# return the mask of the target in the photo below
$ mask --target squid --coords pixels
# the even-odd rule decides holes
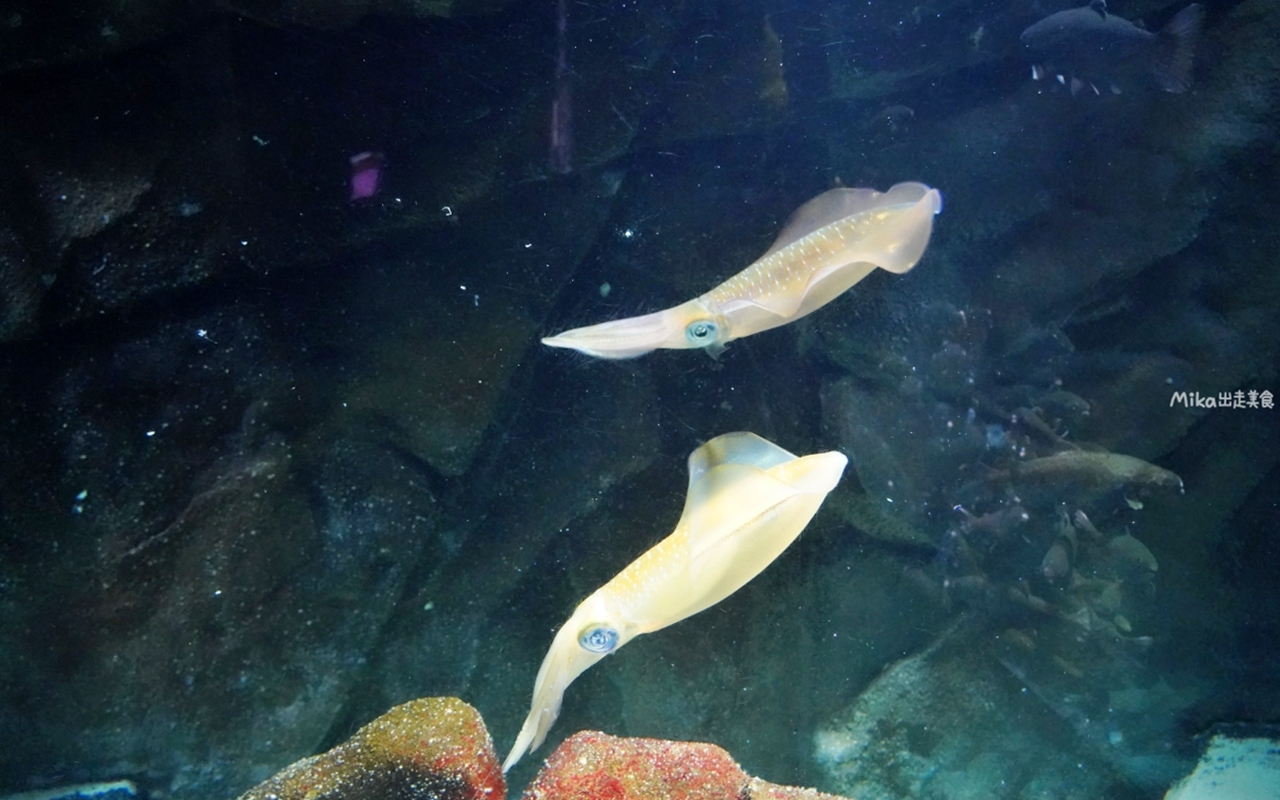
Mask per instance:
[[[688,459],[688,486],[684,508],[673,532],[583,601],[556,634],[536,676],[530,710],[502,768],[505,773],[527,753],[541,745],[559,712],[565,690],[578,675],[640,634],[651,633],[702,611],[735,592],[772,563],[801,533],[843,474],[848,458],[834,451],[799,457],[754,434],[740,431],[715,437],[697,448]]]
[[[826,305],[878,268],[900,274],[907,272],[921,259],[931,236],[934,216],[943,209],[940,191],[916,182],[899,183],[883,193],[868,189],[835,188],[812,199],[796,210],[770,249],[749,267],[710,291],[686,303],[658,312],[574,329],[540,340],[547,346],[572,349],[598,358],[621,359],[636,357],[658,349],[702,349],[717,357],[729,341],[790,323]]]

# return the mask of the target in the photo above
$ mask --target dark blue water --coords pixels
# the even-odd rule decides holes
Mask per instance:
[[[0,790],[12,792],[126,778],[151,797],[235,796],[295,760],[332,746],[393,705],[420,696],[457,695],[482,711],[502,758],[524,719],[540,660],[573,608],[675,528],[685,504],[688,454],[720,433],[750,431],[797,455],[839,450],[850,464],[802,535],[758,577],[711,609],[633,642],[574,681],[547,742],[508,774],[515,794],[562,738],[580,730],[721,744],[754,776],[856,797],[1158,797],[1193,766],[1215,724],[1278,722],[1277,491],[1277,159],[1279,15],[1264,1],[1206,2],[1186,92],[1163,91],[1168,35],[1115,63],[1043,63],[1024,51],[1019,33],[1070,3],[461,3],[446,17],[346,4],[156,3],[128,15],[107,2],[58,12],[18,1],[0,25],[0,608]],[[539,344],[545,335],[672,307],[710,291],[764,254],[795,208],[836,186],[885,190],[909,180],[939,189],[944,200],[922,258],[904,275],[878,270],[809,316],[731,342],[719,357],[684,348],[614,362]],[[1182,7],[1134,0],[1108,10],[1159,32]]]

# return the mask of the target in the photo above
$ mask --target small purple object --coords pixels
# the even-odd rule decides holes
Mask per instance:
[[[384,157],[381,153],[366,151],[350,157],[351,170],[350,177],[351,201],[364,200],[373,197],[379,190]]]

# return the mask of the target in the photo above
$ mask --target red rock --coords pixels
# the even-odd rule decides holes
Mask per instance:
[[[725,750],[713,744],[616,737],[593,731],[584,731],[570,737],[555,751],[522,796],[522,800],[746,800],[750,798],[773,800],[837,800],[832,796],[810,790],[779,786],[748,776]]]
[[[360,729],[351,739],[322,754],[298,761],[242,795],[240,800],[385,800],[504,800],[506,787],[492,742],[477,710],[457,698],[424,698],[397,706]]]
[[[712,744],[676,742],[638,738],[620,738],[593,731],[583,731],[572,736],[560,745],[523,795],[523,800],[638,800],[642,798],[681,798],[689,800],[735,800],[750,779],[725,750]]]

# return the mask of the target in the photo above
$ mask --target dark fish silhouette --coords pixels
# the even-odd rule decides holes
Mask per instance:
[[[1153,33],[1107,11],[1105,0],[1093,0],[1089,5],[1052,14],[1024,30],[1019,38],[1034,61],[1033,77],[1038,80],[1054,74],[1059,83],[1069,84],[1073,95],[1086,85],[1098,92],[1095,82],[1109,82],[1122,73],[1145,72],[1153,76],[1165,91],[1182,92],[1189,88],[1194,52],[1204,14],[1202,5],[1192,4],[1183,9],[1158,33]],[[1111,84],[1113,93],[1120,90]]]

